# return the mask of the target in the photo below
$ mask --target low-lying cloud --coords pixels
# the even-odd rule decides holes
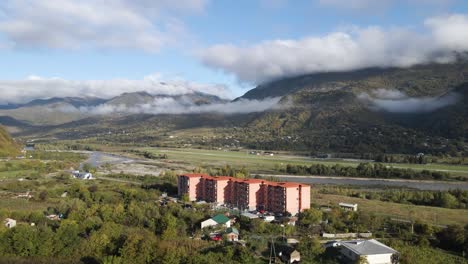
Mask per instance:
[[[460,95],[453,92],[439,97],[408,97],[406,94],[396,90],[380,89],[369,94],[365,93],[358,95],[359,99],[368,104],[371,109],[385,111],[393,113],[427,113],[456,103],[459,99]]]
[[[241,99],[236,101],[224,103],[218,103],[198,105],[188,99],[181,98],[177,100],[170,97],[166,97],[164,98],[157,98],[150,103],[128,106],[122,104],[118,105],[107,104],[103,104],[93,107],[84,107],[76,108],[72,106],[68,106],[65,108],[59,108],[55,110],[66,112],[78,112],[85,115],[99,115],[122,114],[191,114],[210,113],[233,114],[238,114],[258,112],[262,112],[267,110],[278,109],[287,106],[279,104],[280,97],[271,98],[267,98],[263,100],[251,100]]]
[[[423,32],[404,28],[398,28],[384,29],[380,27],[353,28],[328,34],[324,36],[312,36],[296,40],[290,39],[272,40],[249,46],[238,46],[231,44],[215,45],[201,52],[201,58],[205,65],[235,75],[240,81],[257,84],[279,78],[311,73],[337,71],[346,71],[372,67],[405,67],[432,62],[445,63],[453,61],[456,57],[456,53],[468,52],[468,16],[459,14],[429,18],[423,24],[424,28]]]
[[[85,80],[81,81],[69,80],[58,78],[44,78],[36,76],[31,76],[24,80],[0,80],[0,104],[17,103],[25,103],[35,99],[43,99],[55,97],[97,97],[107,99],[128,92],[146,91],[152,94],[178,95],[185,94],[191,94],[197,92],[202,92],[208,94],[216,95],[222,98],[231,98],[232,94],[226,86],[219,84],[204,84],[181,80],[162,80],[161,76],[157,74],[153,74],[145,77],[139,80],[121,79],[101,80]]]

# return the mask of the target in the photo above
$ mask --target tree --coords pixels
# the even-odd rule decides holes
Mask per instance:
[[[79,235],[79,226],[76,221],[70,220],[62,220],[60,226],[56,231],[55,242],[55,251],[57,255],[64,256],[71,256],[79,244],[81,239]]]
[[[309,237],[307,236],[302,239],[301,240],[298,246],[298,250],[301,254],[301,260],[305,263],[314,262],[319,260],[320,255],[324,253],[325,249],[320,242],[316,237]]]
[[[322,211],[312,208],[308,209],[307,209],[300,213],[299,217],[299,221],[301,225],[303,225],[307,227],[310,227],[316,224],[320,223],[320,222],[322,219]]]
[[[135,229],[137,230],[132,230],[128,233],[127,237],[123,246],[120,250],[121,255],[124,263],[151,263],[154,259],[154,249],[157,245],[154,235],[150,232],[143,230]]]
[[[169,240],[177,238],[178,234],[177,233],[177,218],[175,218],[172,214],[168,213],[166,213],[163,218],[162,221],[162,233],[161,238],[164,240]]]
[[[96,168],[91,164],[89,163],[85,163],[84,165],[83,163],[82,170],[86,172],[94,173],[96,172]]]

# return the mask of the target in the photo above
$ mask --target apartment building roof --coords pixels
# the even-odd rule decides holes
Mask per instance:
[[[291,182],[266,182],[265,184],[270,186],[277,187],[290,188],[294,187],[298,187],[304,184],[295,183]]]
[[[261,179],[244,179],[236,178],[228,176],[211,176],[207,174],[199,173],[192,173],[190,174],[184,174],[180,176],[185,176],[190,178],[195,177],[199,177],[207,180],[224,181],[230,181],[242,183],[253,184],[257,184],[262,183],[269,186],[288,188],[296,188],[300,186],[309,186],[306,184],[290,182],[273,182]]]

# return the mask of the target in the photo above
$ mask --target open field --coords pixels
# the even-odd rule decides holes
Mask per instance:
[[[49,202],[29,201],[27,199],[19,198],[7,198],[3,197],[0,201],[0,207],[2,210],[11,211],[44,211],[53,204]]]
[[[458,209],[451,209],[435,207],[410,205],[372,200],[351,197],[338,195],[320,194],[316,192],[312,192],[311,202],[320,205],[336,205],[340,202],[355,203],[359,204],[359,210],[379,215],[392,217],[400,219],[411,219],[418,220],[438,225],[463,224],[468,224],[468,210]]]
[[[15,170],[13,171],[4,171],[0,172],[0,179],[5,179],[16,178],[26,176],[35,171],[31,170]]]
[[[278,154],[273,156],[255,155],[250,155],[248,150],[240,151],[206,150],[198,149],[180,149],[158,148],[140,148],[139,150],[148,151],[157,154],[167,154],[170,160],[178,160],[194,166],[220,166],[229,165],[239,167],[245,166],[250,171],[254,173],[267,173],[276,172],[275,167],[285,166],[286,164],[299,165],[321,164],[330,165],[339,164],[345,166],[351,166],[355,167],[363,161],[351,160],[345,160],[331,159],[329,160],[315,159],[303,156],[296,156],[284,154]],[[418,164],[396,164],[386,163],[385,165],[397,168],[406,168],[418,170],[431,170],[448,172],[454,175],[468,177],[468,166],[459,165],[431,164],[422,165]]]

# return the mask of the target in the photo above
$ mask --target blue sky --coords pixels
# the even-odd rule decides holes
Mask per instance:
[[[97,0],[8,0],[0,2],[0,81],[0,91],[26,89],[36,89],[33,82],[47,80],[54,77],[72,81],[84,81],[78,86],[87,86],[89,80],[110,80],[117,79],[140,80],[149,75],[160,74],[163,81],[183,80],[195,87],[206,87],[210,85],[225,85],[230,91],[222,94],[231,97],[238,96],[259,83],[291,75],[320,71],[347,70],[371,66],[407,66],[418,63],[428,62],[430,55],[440,51],[467,51],[468,34],[461,31],[468,23],[468,1],[462,0],[242,0],[235,1],[219,0],[117,0],[113,1]],[[418,46],[428,40],[437,43],[420,52]],[[374,60],[362,59],[363,50],[371,49]],[[10,91],[11,101],[18,101],[17,97],[26,93],[15,93]],[[436,61],[449,61],[448,53]],[[39,76],[31,79],[25,86],[24,82],[30,75]],[[349,54],[352,59],[340,61],[342,57]],[[385,45],[385,49],[379,49],[378,45]],[[64,87],[60,92],[68,95]],[[68,89],[77,89],[75,84]],[[37,97],[46,97],[37,92]]]

